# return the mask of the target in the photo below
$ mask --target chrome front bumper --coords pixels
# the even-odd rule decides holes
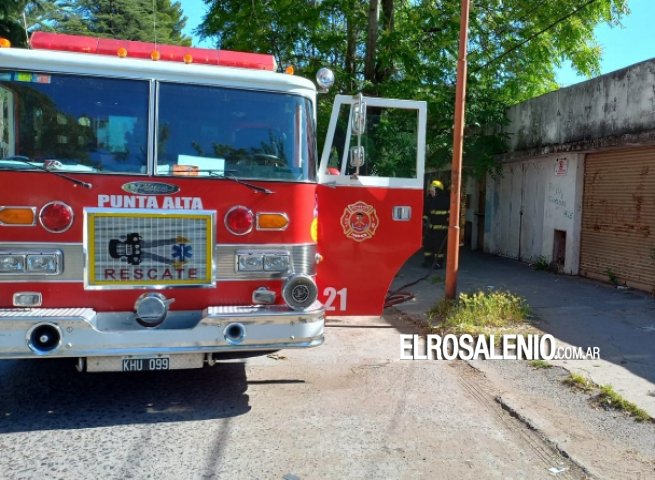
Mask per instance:
[[[210,307],[202,311],[171,311],[161,325],[155,328],[145,328],[137,323],[133,312],[100,313],[90,308],[52,309],[41,308],[23,309],[0,309],[0,359],[35,358],[88,357],[253,351],[272,350],[319,346],[323,341],[325,311],[322,303],[316,302],[304,311],[294,311],[285,306],[223,307]],[[61,338],[56,347],[48,351],[39,351],[30,341],[31,334],[41,325],[48,325],[47,330],[59,332]],[[235,341],[229,337],[229,327],[237,325],[243,328],[243,337]]]

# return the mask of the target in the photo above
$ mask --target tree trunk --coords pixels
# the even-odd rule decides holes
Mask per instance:
[[[383,17],[384,29],[390,32],[394,31],[394,0],[382,0],[382,9]]]
[[[390,34],[394,32],[394,0],[382,0],[382,15],[380,19],[380,22],[384,31]],[[391,64],[390,66],[387,62],[381,62],[378,57],[375,67],[375,83],[381,83],[387,80],[392,73],[393,69]]]
[[[380,9],[379,0],[370,0],[368,16],[368,32],[364,74],[367,81],[375,81],[375,70],[376,62],[379,13]]]
[[[345,70],[348,75],[352,78],[354,78],[355,70],[355,64],[356,34],[356,29],[354,25],[355,21],[350,15],[346,15],[346,26],[347,42],[345,60]]]

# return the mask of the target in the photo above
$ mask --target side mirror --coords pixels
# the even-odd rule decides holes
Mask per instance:
[[[365,164],[365,151],[364,147],[360,145],[361,146],[354,146],[350,148],[350,166],[357,169],[358,173],[359,168]]]
[[[352,104],[351,115],[351,127],[353,135],[361,135],[365,133],[366,127],[366,104],[363,102],[363,98],[360,92],[358,95],[358,101]]]

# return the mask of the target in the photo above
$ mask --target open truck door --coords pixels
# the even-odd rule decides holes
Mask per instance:
[[[353,97],[342,95],[336,96],[319,169],[318,204],[318,252],[322,258],[317,268],[319,299],[325,304],[327,316],[354,315],[381,315],[386,294],[394,277],[403,264],[422,246],[422,227],[423,187],[427,106],[425,102],[364,97],[360,94]]]

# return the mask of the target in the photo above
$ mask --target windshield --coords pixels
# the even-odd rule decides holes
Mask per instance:
[[[239,90],[217,87],[163,83],[159,87],[159,106],[156,173],[161,175],[220,176],[233,176],[238,178],[275,180],[316,181],[316,146],[314,140],[313,112],[310,100],[299,96],[279,93]]]
[[[146,173],[148,136],[148,102],[149,82],[22,71],[0,71],[0,169],[21,169],[44,168],[51,170],[78,172]]]

